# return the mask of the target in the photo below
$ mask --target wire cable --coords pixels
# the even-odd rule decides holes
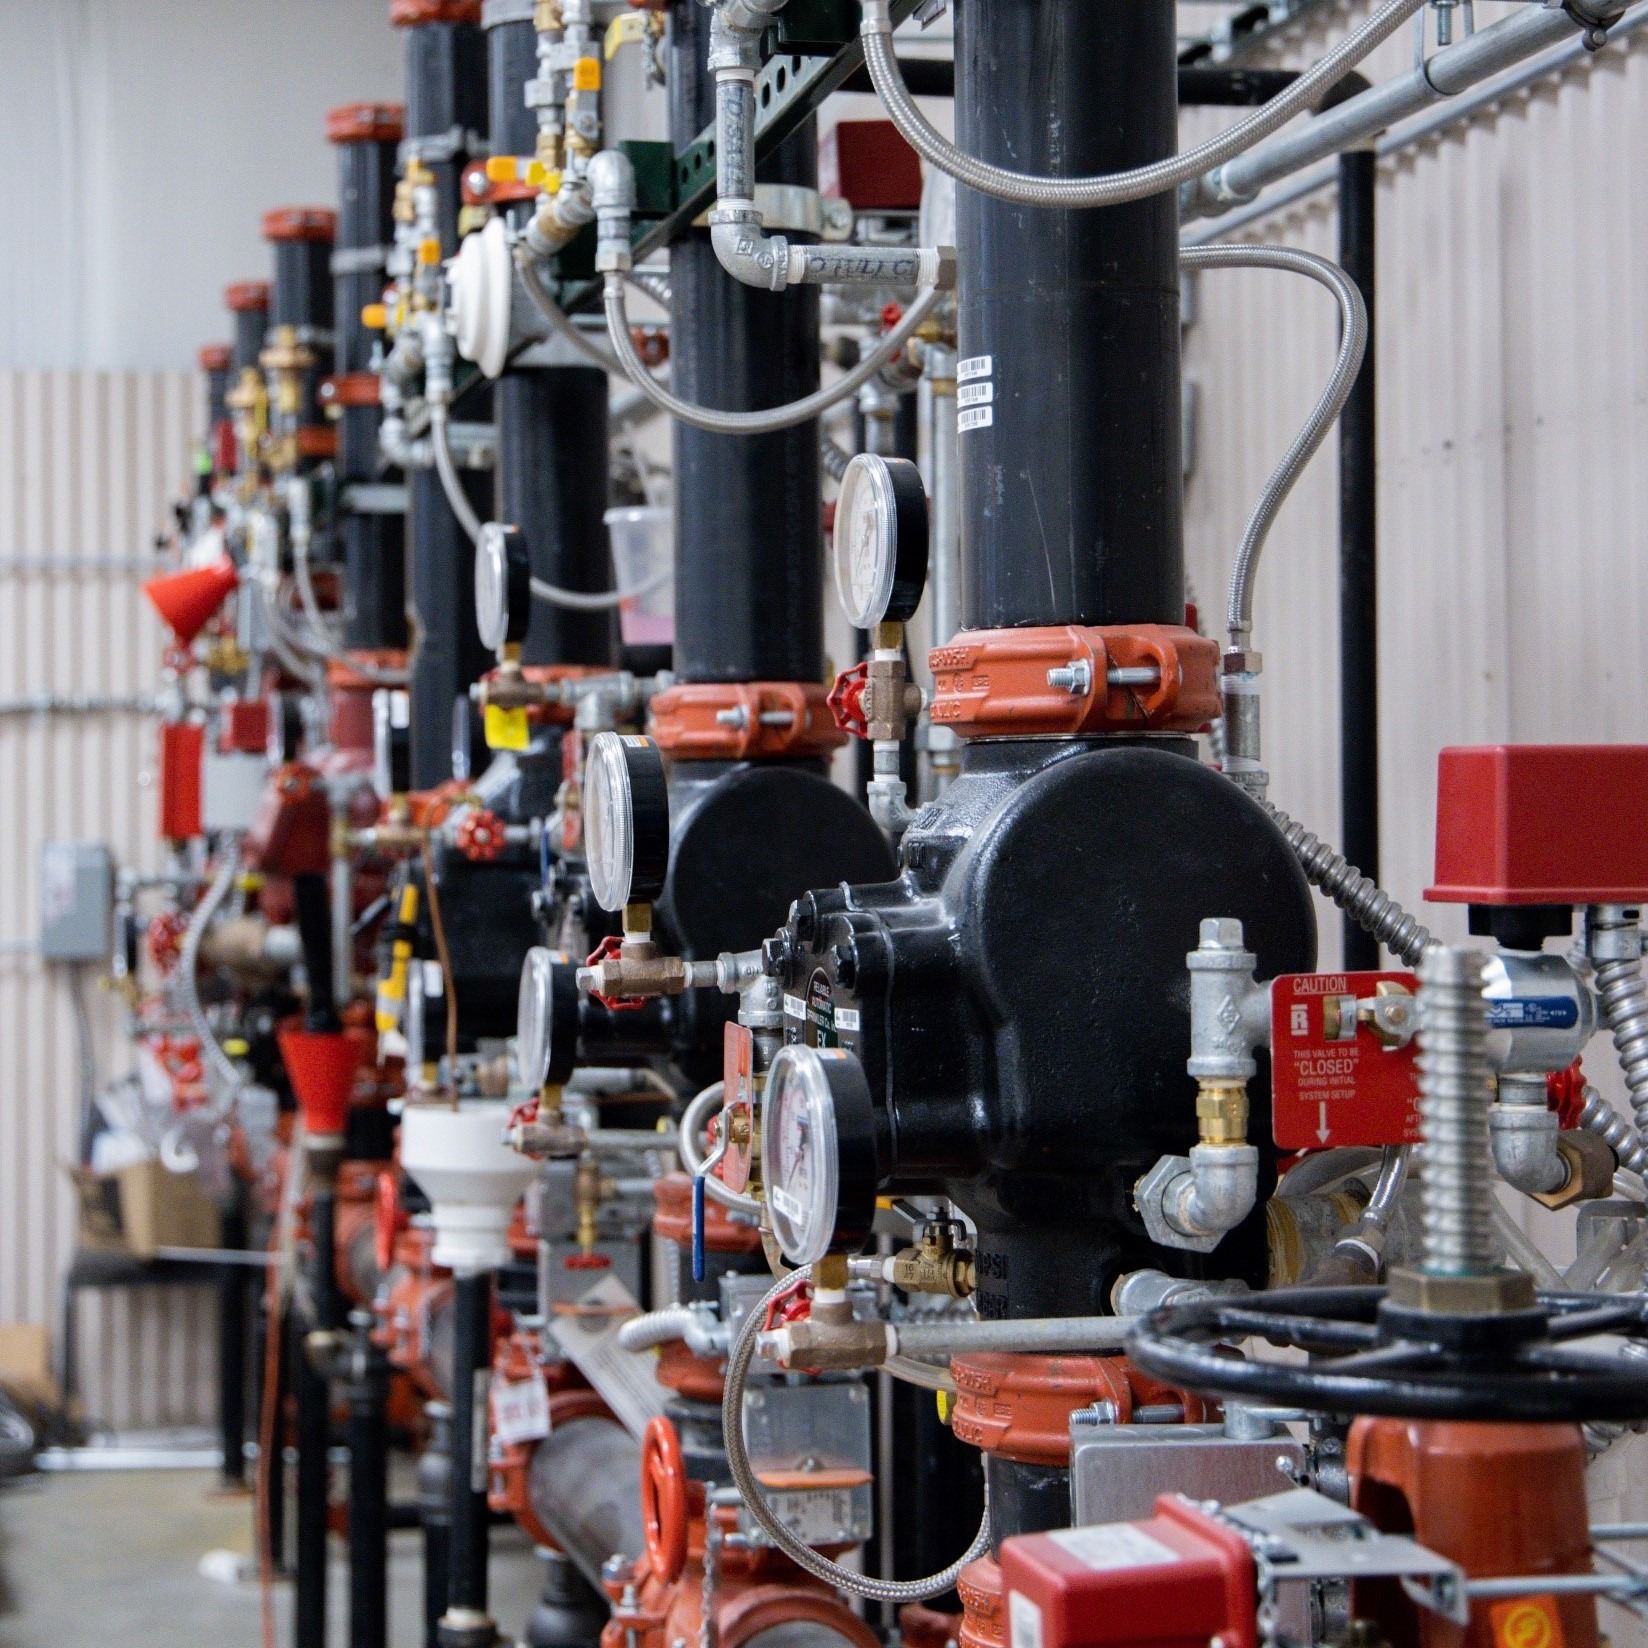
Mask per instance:
[[[534,306],[557,334],[588,361],[613,376],[624,377],[628,375],[618,359],[585,336],[555,301],[544,284],[536,266],[524,249],[517,249],[515,260],[523,286]]]
[[[1069,210],[1105,207],[1130,203],[1180,187],[1257,144],[1316,103],[1356,65],[1421,9],[1427,0],[1392,0],[1275,98],[1197,148],[1143,167],[1101,176],[1062,178],[1039,177],[996,166],[965,153],[946,140],[921,114],[904,81],[894,52],[889,0],[864,0],[861,34],[871,81],[894,126],[929,163],[974,190],[1014,204]]]
[[[991,1531],[988,1483],[986,1479],[984,1511],[977,1534],[965,1553],[941,1572],[920,1580],[898,1581],[871,1578],[835,1563],[798,1539],[773,1510],[749,1462],[743,1435],[743,1402],[745,1386],[757,1339],[772,1305],[812,1276],[810,1265],[780,1279],[747,1316],[732,1347],[726,1370],[722,1414],[725,1448],[732,1477],[748,1510],[769,1536],[799,1567],[827,1584],[862,1598],[898,1604],[923,1601],[951,1590],[962,1569],[988,1550]]]
[[[448,1063],[449,1080],[455,1080],[458,1048],[458,1015],[453,970],[447,942],[431,848],[426,837],[422,847],[422,857],[432,930],[441,971],[445,1004],[445,1046]]]
[[[1367,348],[1369,328],[1366,306],[1357,284],[1339,265],[1317,255],[1282,246],[1215,244],[1181,250],[1181,267],[1189,270],[1261,268],[1303,275],[1328,289],[1338,299],[1342,321],[1340,345],[1332,376],[1308,421],[1267,483],[1244,531],[1231,581],[1227,624],[1233,638],[1251,632],[1254,589],[1259,560],[1275,519],[1341,413],[1356,384]]]
[[[207,928],[232,889],[240,864],[241,851],[238,837],[233,837],[214,880],[191,914],[181,950],[177,975],[178,988],[185,1014],[210,1066],[230,1095],[238,1090],[242,1082],[241,1072],[224,1051],[206,1015],[200,1000],[196,975],[201,947]]]
[[[479,541],[482,524],[463,487],[452,456],[448,432],[448,407],[443,401],[431,401],[430,406],[430,430],[435,468],[452,511],[471,543]]]
[[[777,432],[810,421],[853,394],[902,353],[907,344],[944,295],[937,288],[924,289],[903,317],[851,372],[827,388],[785,406],[757,412],[724,412],[687,403],[659,385],[640,361],[631,338],[622,275],[610,272],[606,279],[605,302],[609,335],[618,359],[630,380],[665,412],[692,427],[714,434],[751,436]]]

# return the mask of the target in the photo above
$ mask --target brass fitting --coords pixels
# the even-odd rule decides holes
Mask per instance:
[[[976,1284],[976,1267],[973,1252],[957,1247],[955,1240],[956,1227],[952,1222],[936,1220],[923,1227],[919,1244],[901,1251],[892,1258],[889,1280],[902,1291],[963,1299],[972,1297]]]
[[[1248,1143],[1249,1103],[1246,1083],[1204,1077],[1200,1082],[1197,1103],[1197,1115],[1199,1127],[1199,1142],[1204,1145],[1240,1145]]]
[[[590,977],[591,992],[614,999],[660,997],[681,994],[688,988],[690,980],[687,963],[679,957],[663,955],[649,936],[646,940],[625,940],[619,953],[605,958],[582,971]]]
[[[533,25],[536,33],[540,34],[564,32],[564,24],[559,0],[536,0],[533,18]]]
[[[586,1154],[579,1162],[575,1177],[575,1198],[577,1218],[577,1239],[581,1250],[586,1256],[592,1254],[597,1244],[597,1218],[601,1205],[616,1193],[616,1182],[602,1174],[593,1157]]]
[[[511,711],[534,708],[553,702],[554,689],[550,684],[530,681],[524,678],[519,663],[506,661],[492,677],[478,683],[477,700],[480,707]]]
[[[1605,1198],[1612,1194],[1614,1174],[1617,1164],[1611,1149],[1601,1137],[1586,1130],[1562,1131],[1557,1142],[1557,1150],[1569,1168],[1567,1181],[1555,1191],[1531,1193],[1532,1199],[1553,1210],[1559,1210],[1585,1200]]]

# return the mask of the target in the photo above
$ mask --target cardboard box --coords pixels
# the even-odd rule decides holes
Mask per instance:
[[[193,1176],[169,1173],[157,1160],[131,1164],[113,1175],[97,1176],[83,1169],[71,1170],[81,1199],[80,1247],[104,1253],[125,1254],[140,1260],[153,1259],[161,1247],[212,1248],[220,1245],[220,1213],[215,1204],[200,1191]]]
[[[49,1333],[44,1323],[0,1323],[0,1385],[22,1399],[47,1408],[56,1408],[59,1403],[58,1386],[51,1370]]]

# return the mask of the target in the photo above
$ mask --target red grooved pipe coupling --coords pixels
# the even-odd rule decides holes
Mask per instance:
[[[836,726],[825,688],[818,683],[783,682],[775,683],[705,683],[674,686],[652,700],[652,735],[663,751],[676,760],[721,760],[800,758],[828,755],[848,741]]]
[[[1136,625],[1099,628],[1071,626],[965,632],[928,655],[935,686],[930,720],[965,737],[1069,736],[1143,730],[1196,732],[1222,713],[1218,643],[1175,625]]]
[[[1024,1464],[1066,1468],[1070,1461],[1069,1420],[1072,1413],[1100,1402],[1114,1406],[1116,1423],[1130,1423],[1135,1407],[1172,1404],[1182,1407],[1185,1422],[1202,1422],[1207,1410],[1202,1398],[1156,1383],[1121,1356],[1042,1356],[1007,1354],[977,1354],[953,1358],[951,1371],[958,1387],[951,1427],[958,1438],[990,1454]]]

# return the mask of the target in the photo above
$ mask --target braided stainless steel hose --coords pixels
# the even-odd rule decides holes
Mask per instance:
[[[1424,1271],[1437,1276],[1492,1276],[1499,1260],[1494,1225],[1495,1195],[1488,1112],[1493,1093],[1487,1054],[1487,1007],[1482,993],[1485,956],[1481,951],[1432,946],[1419,961],[1418,1032],[1424,1160],[1422,1187]]]
[[[1595,1087],[1588,1085],[1584,1089],[1584,1104],[1578,1118],[1580,1127],[1601,1137],[1612,1149],[1620,1165],[1633,1173],[1648,1179],[1648,1148],[1639,1132],[1609,1104]]]
[[[1638,911],[1617,906],[1592,907],[1587,919],[1588,947],[1596,968],[1595,981],[1604,1020],[1611,1033],[1630,1096],[1638,1134],[1648,1132],[1648,983],[1643,978]]]
[[[1041,177],[995,166],[953,146],[925,119],[907,89],[894,50],[889,0],[864,0],[861,38],[872,83],[895,128],[931,165],[978,192],[1012,203],[1054,209],[1076,210],[1125,204],[1180,187],[1248,149],[1315,104],[1358,63],[1423,7],[1425,0],[1391,0],[1283,92],[1196,149],[1137,168],[1097,177]]]
[[[978,1532],[966,1552],[943,1571],[922,1580],[900,1581],[874,1579],[836,1564],[798,1539],[773,1512],[750,1464],[743,1440],[743,1400],[746,1381],[758,1338],[769,1310],[782,1294],[796,1287],[796,1276],[811,1276],[811,1266],[779,1279],[746,1318],[735,1341],[726,1368],[722,1415],[724,1442],[732,1477],[748,1510],[770,1538],[806,1572],[836,1588],[864,1598],[899,1604],[923,1601],[951,1590],[962,1569],[987,1551],[990,1538],[990,1516],[987,1479],[983,1515]]]
[[[1266,801],[1261,803],[1280,829],[1303,867],[1307,880],[1406,964],[1414,966],[1434,940],[1429,930],[1355,866],[1273,804]]]

